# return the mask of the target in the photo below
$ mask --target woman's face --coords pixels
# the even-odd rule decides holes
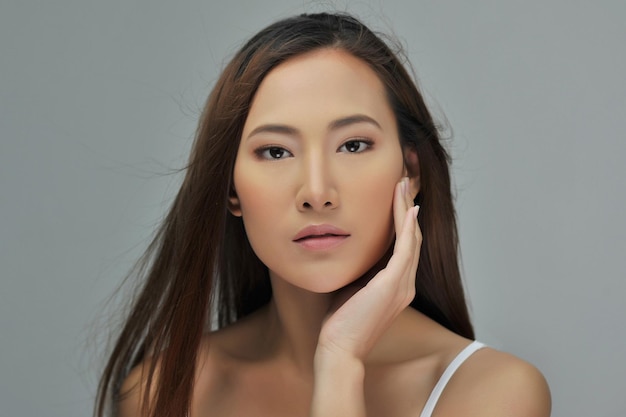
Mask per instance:
[[[394,115],[388,103],[383,84],[366,63],[343,51],[324,48],[292,59],[273,69],[262,82],[254,98],[243,130],[234,170],[234,185],[236,196],[230,200],[231,212],[242,217],[251,246],[273,276],[310,291],[324,293],[336,290],[359,278],[383,256],[393,240],[392,200],[395,185],[404,174],[404,163]]]

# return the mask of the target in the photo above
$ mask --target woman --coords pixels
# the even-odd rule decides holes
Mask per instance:
[[[183,184],[166,219],[144,258],[146,280],[114,349],[101,381],[96,414],[101,417],[109,407],[118,416],[380,416],[472,416],[549,416],[550,398],[545,380],[534,367],[516,358],[472,342],[474,336],[464,297],[457,258],[457,235],[447,156],[423,99],[395,53],[357,19],[341,14],[304,15],[277,22],[254,36],[231,60],[211,93],[200,123]]]

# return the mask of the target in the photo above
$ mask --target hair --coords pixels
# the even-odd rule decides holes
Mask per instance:
[[[376,34],[355,18],[345,14],[320,13],[302,15],[278,21],[259,32],[239,50],[225,68],[209,96],[199,123],[183,182],[164,221],[137,266],[145,281],[137,296],[101,376],[94,412],[99,417],[108,412],[115,415],[116,404],[124,394],[120,392],[121,383],[133,367],[145,361],[147,369],[143,398],[144,414],[151,416],[186,416],[189,409],[200,341],[212,322],[223,328],[269,303],[272,293],[267,269],[254,253],[247,239],[242,220],[228,212],[227,200],[232,193],[233,169],[243,128],[254,96],[264,77],[277,66],[293,57],[322,48],[336,48],[351,54],[368,64],[385,86],[390,106],[395,114],[402,147],[415,149],[419,159],[421,188],[414,201],[421,206],[419,221],[423,236],[419,265],[416,275],[416,296],[410,305],[457,334],[473,339],[474,335],[465,300],[458,259],[458,239],[449,170],[450,158],[441,143],[439,132],[415,83],[396,52]],[[154,376],[158,366],[158,379]]]

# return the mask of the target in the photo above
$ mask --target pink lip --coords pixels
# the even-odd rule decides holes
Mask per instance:
[[[323,224],[308,226],[297,233],[293,240],[296,243],[307,249],[316,250],[321,250],[333,248],[341,244],[350,234],[332,225]]]

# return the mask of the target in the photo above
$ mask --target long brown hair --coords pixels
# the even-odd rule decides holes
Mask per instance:
[[[415,84],[396,53],[378,36],[349,14],[304,14],[276,22],[257,34],[242,47],[226,67],[210,95],[201,118],[182,185],[166,218],[140,262],[146,280],[138,294],[101,377],[94,414],[101,417],[109,410],[113,413],[120,396],[120,385],[131,369],[149,356],[159,356],[148,364],[145,392],[154,392],[144,396],[144,411],[150,416],[187,416],[193,385],[197,354],[201,339],[212,321],[223,327],[258,309],[271,299],[271,290],[267,269],[255,255],[247,239],[241,218],[230,215],[227,209],[227,200],[231,191],[233,169],[243,127],[254,95],[263,78],[276,66],[293,57],[320,48],[339,48],[363,60],[376,72],[385,86],[390,104],[395,114],[403,148],[412,147],[418,152],[422,188],[414,201],[422,207],[419,214],[423,240],[416,280],[417,296],[410,305],[449,329],[467,338],[474,337],[465,301],[458,263],[458,239],[449,172],[449,157],[441,143],[438,130]],[[152,379],[158,364],[159,377]],[[215,310],[218,317],[210,317]]]

